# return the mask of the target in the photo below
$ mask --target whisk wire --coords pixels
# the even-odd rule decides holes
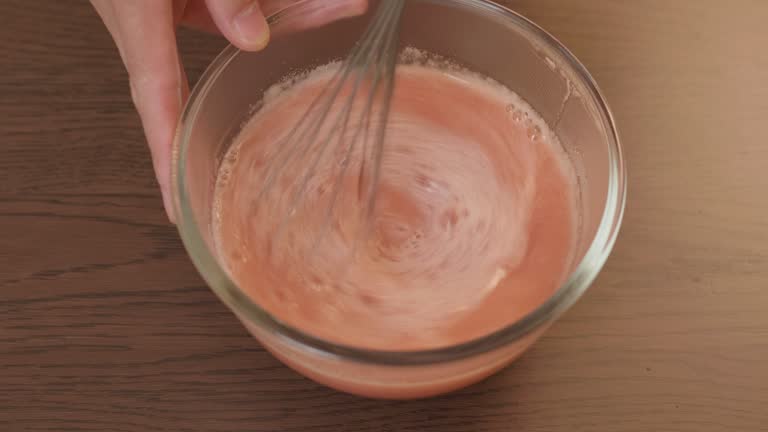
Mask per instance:
[[[281,140],[276,157],[283,155],[287,158],[296,153],[306,156],[305,152],[294,152],[294,150],[306,150],[306,148],[299,148],[303,143],[306,147],[316,141],[306,139],[310,132],[315,135],[324,123],[334,103],[336,97],[343,87],[349,76],[355,69],[349,66],[359,63],[361,57],[369,51],[364,48],[374,45],[373,41],[386,24],[386,19],[380,19],[382,10],[380,9],[372,24],[367,29],[363,37],[357,43],[351,54],[345,62],[345,66],[336,71],[330,81],[329,85],[325,86],[305,111],[302,116],[286,137]],[[322,105],[320,117],[315,118],[308,127],[304,127],[311,118],[311,114],[315,112],[318,105]],[[384,1],[382,7],[392,4],[388,1]],[[269,174],[274,175],[278,174],[277,170],[273,170]],[[269,187],[272,183],[266,182],[264,190]],[[367,71],[367,62],[362,62]],[[296,134],[301,134],[295,139]],[[403,0],[394,0],[398,2]]]
[[[323,226],[329,225],[343,186],[343,182],[355,152],[355,143],[362,142],[361,160],[358,181],[358,200],[364,203],[363,220],[367,222],[372,218],[377,186],[379,181],[385,135],[392,94],[394,90],[394,79],[401,18],[405,0],[382,0],[366,31],[341,66],[308,107],[296,124],[280,142],[273,159],[267,168],[266,178],[256,197],[256,204],[272,189],[280,175],[290,175],[295,163],[303,172],[288,198],[287,214],[276,227],[274,234],[279,237],[289,219],[293,217],[313,177],[318,175],[318,168],[325,157],[341,156],[337,162],[339,173],[334,180]],[[356,126],[351,136],[347,134],[356,100],[367,77],[370,82],[370,88]],[[378,113],[377,129],[372,145],[370,139],[371,117]],[[339,114],[335,119],[328,119],[336,104],[343,104]],[[347,87],[351,87],[345,98],[338,98]],[[379,109],[374,113],[377,98],[381,99]],[[323,230],[316,242],[319,243],[327,230]],[[334,152],[332,148],[341,149],[340,153]],[[331,144],[337,138],[337,146]],[[369,224],[363,223],[366,230]]]
[[[384,2],[374,18],[373,25],[369,26],[368,30],[351,54],[344,70],[342,77],[336,84],[331,98],[327,108],[331,108],[338,94],[353,71],[357,72],[349,96],[347,96],[341,115],[328,130],[313,161],[304,174],[300,186],[295,192],[295,197],[289,208],[289,214],[293,213],[306,190],[307,185],[316,171],[318,165],[329,148],[331,141],[336,135],[341,146],[346,136],[346,130],[358,92],[372,64],[378,64],[381,60],[377,56],[388,55],[387,51],[392,49],[392,41],[396,33],[392,28],[399,20],[400,11],[396,6],[404,2],[401,0],[390,0]],[[378,89],[380,70],[375,70],[370,96],[362,114],[363,118],[369,119],[376,93]],[[338,183],[342,180],[358,135],[357,133],[348,140],[348,151],[342,161],[342,171],[337,178]],[[329,110],[325,109],[322,115],[317,121],[315,132],[319,132],[327,117]],[[336,204],[334,199],[328,209],[330,209]],[[340,184],[333,188],[338,193]],[[381,46],[381,38],[386,42]],[[392,95],[387,95],[384,100],[388,99]]]
[[[374,209],[376,198],[376,191],[380,178],[381,166],[383,154],[383,147],[390,110],[391,100],[394,89],[394,76],[396,64],[396,44],[400,29],[400,18],[404,5],[404,0],[393,1],[393,13],[396,18],[392,23],[393,29],[386,43],[384,49],[379,53],[385,57],[382,62],[377,62],[385,80],[384,93],[382,104],[381,115],[378,132],[375,144],[372,149],[373,155],[373,167],[372,179],[369,184],[368,203],[365,208],[367,212],[365,216],[364,220],[370,222]]]

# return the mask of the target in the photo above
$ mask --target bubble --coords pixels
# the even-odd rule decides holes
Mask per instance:
[[[534,141],[539,139],[541,137],[542,131],[540,127],[536,125],[532,126],[527,129],[527,134],[528,138]]]
[[[520,123],[523,121],[524,117],[524,112],[523,112],[515,107],[515,105],[511,104],[507,106],[507,111],[510,115],[511,113],[512,120],[516,123]]]

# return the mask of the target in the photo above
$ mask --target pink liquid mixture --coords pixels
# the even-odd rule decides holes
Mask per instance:
[[[360,242],[361,204],[356,191],[364,146],[355,144],[349,169],[340,175],[339,162],[343,145],[334,145],[327,156],[319,156],[315,176],[308,178],[297,210],[291,214],[293,193],[300,184],[308,159],[286,165],[266,193],[260,193],[285,137],[332,75],[334,66],[322,67],[289,84],[275,87],[267,94],[263,106],[244,127],[222,165],[216,190],[215,227],[218,251],[233,280],[257,303],[278,319],[305,332],[333,342],[379,350],[406,350],[442,347],[480,337],[508,325],[526,315],[551,296],[571,270],[576,233],[577,183],[573,166],[550,129],[524,101],[505,87],[465,71],[423,64],[399,65],[387,133],[376,205],[369,231]],[[334,200],[332,190],[337,177],[342,192]],[[306,156],[318,154],[315,147],[299,153]]]

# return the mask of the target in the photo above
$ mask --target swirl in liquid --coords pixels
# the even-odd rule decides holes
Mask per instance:
[[[234,281],[256,302],[280,320],[310,334],[335,342],[374,349],[403,350],[442,347],[479,337],[514,322],[540,305],[558,288],[571,269],[576,234],[577,182],[574,168],[550,129],[524,101],[501,85],[468,72],[421,64],[398,65],[375,209],[367,235],[360,241],[362,215],[357,183],[364,146],[355,142],[347,171],[339,170],[346,144],[355,138],[352,128],[319,157],[318,147],[308,147],[283,167],[263,194],[269,163],[275,163],[287,134],[331,77],[335,66],[321,67],[296,82],[268,92],[263,105],[239,134],[223,163],[217,183],[214,230],[219,254]],[[316,155],[316,168],[303,186],[303,173]],[[353,112],[359,112],[365,91],[355,101]],[[340,103],[331,109],[330,120],[340,115]],[[303,189],[294,211],[296,188]],[[335,184],[342,192],[333,195]]]

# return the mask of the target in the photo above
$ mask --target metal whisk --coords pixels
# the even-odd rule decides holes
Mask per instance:
[[[259,197],[270,192],[277,181],[289,180],[293,185],[287,207],[285,218],[277,228],[276,236],[282,230],[287,220],[294,215],[304,199],[310,182],[319,174],[318,169],[325,158],[334,158],[336,173],[330,191],[329,203],[324,215],[321,209],[312,209],[329,222],[348,174],[350,167],[359,165],[357,176],[357,188],[362,217],[368,221],[372,216],[380,176],[384,142],[394,83],[394,76],[398,53],[400,25],[405,0],[381,0],[365,32],[330,80],[293,128],[282,141],[273,158],[269,161],[265,178]]]

